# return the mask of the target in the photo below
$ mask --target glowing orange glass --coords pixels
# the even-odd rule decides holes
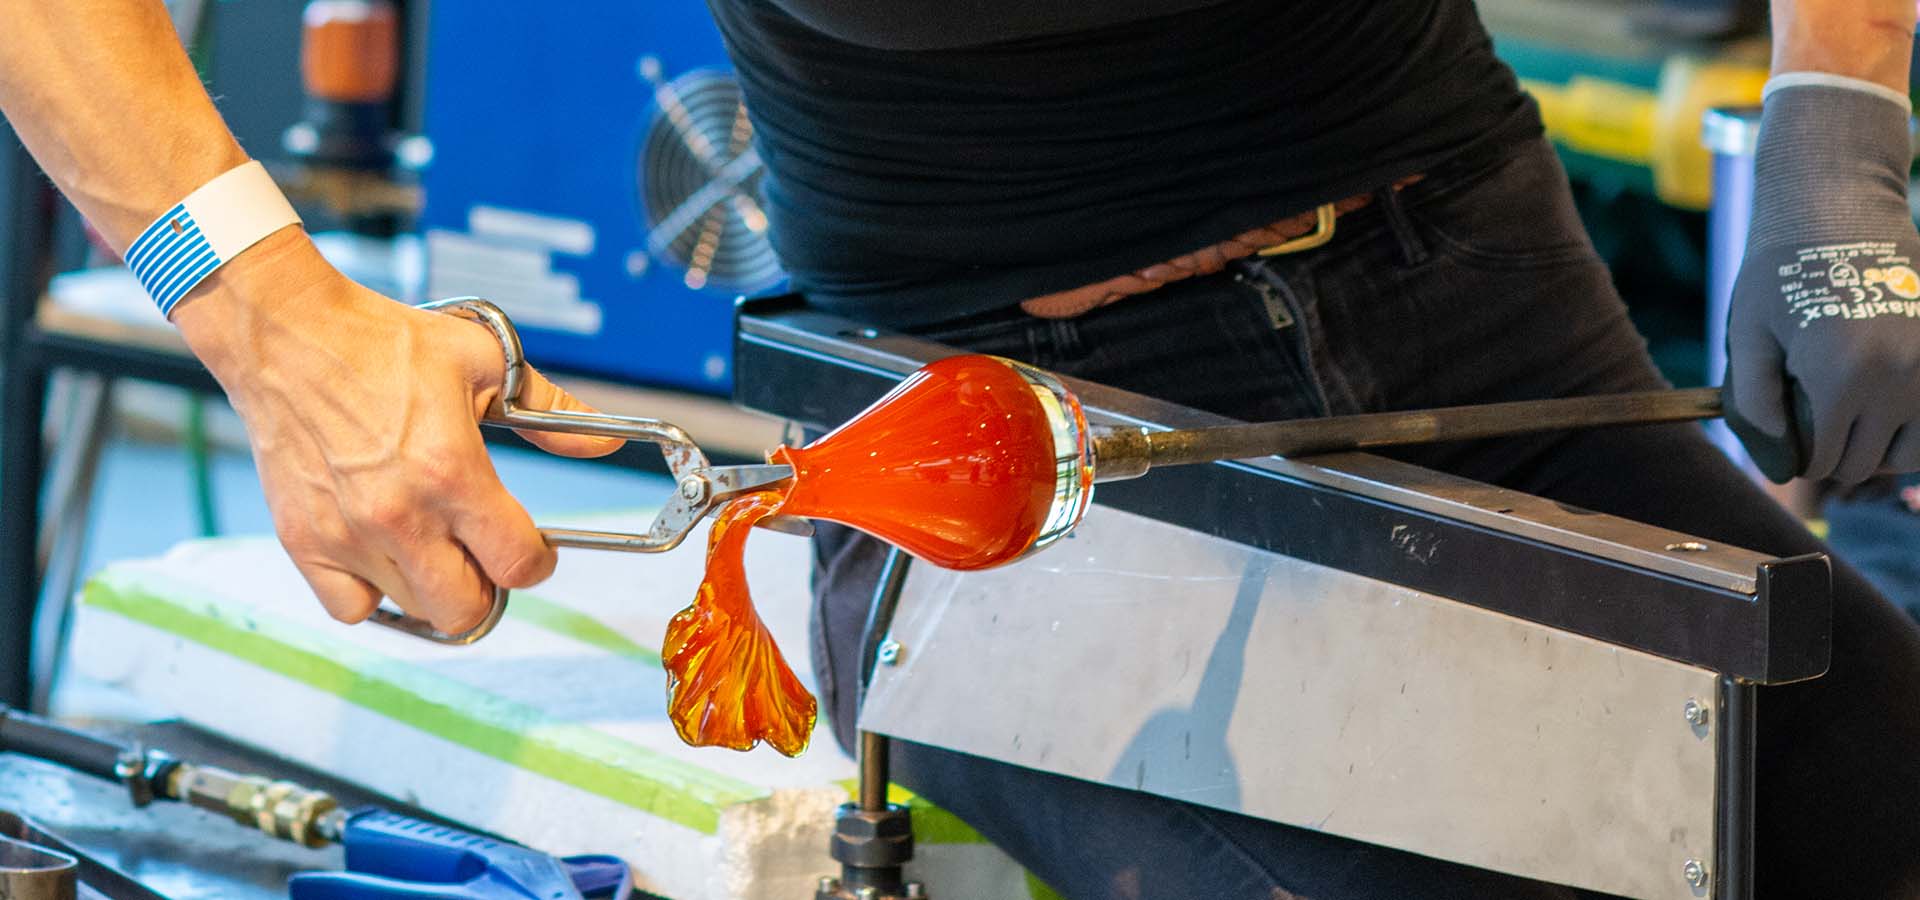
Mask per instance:
[[[805,749],[818,706],[795,677],[752,607],[744,575],[743,548],[752,524],[774,514],[829,520],[857,528],[938,566],[963,570],[987,568],[1013,561],[1066,535],[1084,512],[1093,492],[1086,422],[1077,400],[1051,375],[1002,358],[976,355],[946,358],[917,371],[852,420],[804,448],[778,447],[768,455],[771,462],[791,464],[796,474],[786,488],[737,498],[719,512],[709,542],[706,578],[694,602],[669,624],[663,656],[669,675],[669,712],[680,736],[690,744],[749,749],[762,739],[790,757]]]

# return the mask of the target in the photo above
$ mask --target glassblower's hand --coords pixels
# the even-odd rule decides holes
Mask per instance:
[[[384,595],[443,631],[460,632],[478,623],[489,609],[492,585],[521,589],[545,579],[555,566],[555,551],[543,542],[528,513],[506,492],[493,469],[477,425],[500,391],[505,361],[494,335],[468,320],[401,305],[351,282],[327,264],[299,229],[285,229],[234,259],[177,309],[173,318],[195,353],[219,380],[243,420],[279,538],[329,613],[344,622],[366,618]],[[620,446],[614,439],[523,431],[526,438],[549,452],[576,457],[602,456]],[[531,370],[519,399],[526,408],[588,409]]]

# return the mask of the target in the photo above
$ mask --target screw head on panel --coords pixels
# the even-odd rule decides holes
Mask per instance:
[[[1704,887],[1707,882],[1707,871],[1704,865],[1697,859],[1689,859],[1684,862],[1682,873],[1688,884],[1693,887],[1698,888]]]

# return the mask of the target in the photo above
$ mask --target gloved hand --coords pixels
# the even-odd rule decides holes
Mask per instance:
[[[1727,420],[1765,474],[1780,483],[1795,475],[1858,483],[1878,471],[1920,471],[1920,240],[1907,201],[1910,102],[1881,85],[1841,77],[1800,73],[1777,77],[1769,83],[1757,149],[1754,212],[1745,258],[1735,284],[1728,328]]]

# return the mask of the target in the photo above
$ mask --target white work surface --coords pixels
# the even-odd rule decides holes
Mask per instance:
[[[750,753],[682,745],[665,716],[665,682],[656,651],[668,619],[693,598],[703,565],[704,528],[674,552],[654,556],[562,549],[557,575],[536,589],[517,593],[498,631],[470,647],[442,647],[372,625],[345,626],[328,619],[275,541],[267,537],[190,541],[158,559],[118,563],[87,583],[71,656],[80,674],[119,686],[143,701],[224,734],[472,825],[556,853],[617,853],[632,862],[641,887],[676,900],[728,900],[810,896],[817,877],[836,872],[826,852],[835,807],[848,800],[855,766],[834,742],[823,717],[809,751],[794,760],[763,746]],[[926,880],[935,897],[1015,898],[1044,893],[1010,860],[949,814],[916,802],[917,851],[909,876]],[[808,547],[801,539],[762,530],[749,541],[748,570],[755,600],[791,665],[812,687],[806,635]],[[639,531],[650,512],[548,523]]]

